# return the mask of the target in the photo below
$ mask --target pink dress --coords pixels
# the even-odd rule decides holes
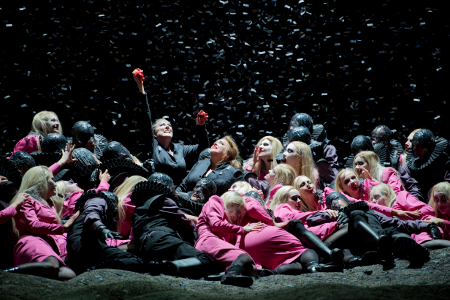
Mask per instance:
[[[66,234],[64,234],[64,226],[59,224],[54,209],[31,198],[26,200],[19,206],[15,218],[16,226],[19,232],[20,238],[13,250],[14,260],[16,265],[32,262],[41,262],[48,257],[52,256],[58,259],[62,265],[65,265],[61,257],[67,256],[66,245]]]
[[[199,237],[195,244],[195,248],[206,254],[226,267],[228,267],[240,254],[246,254],[248,253],[234,245],[237,236],[242,236],[245,232],[243,227],[237,225],[229,224],[223,201],[219,196],[213,195],[204,206],[199,216],[197,223],[197,228]]]
[[[81,196],[84,192],[85,191],[76,191],[71,194],[65,201],[64,199],[63,207],[61,213],[61,218],[63,218],[69,215],[72,215],[76,213],[75,208],[76,203]],[[97,188],[98,189],[92,189],[97,192],[102,191],[108,191],[110,186],[108,182],[103,180],[102,180]]]
[[[272,200],[277,191],[285,185],[279,184],[275,185],[270,191],[269,198],[266,204],[266,208],[269,208]]]
[[[0,225],[4,223],[9,220],[16,215],[17,212],[15,208],[11,206],[8,206],[8,207],[0,211]]]
[[[397,175],[397,174],[396,170],[390,167],[388,167],[383,170],[382,175],[382,179],[384,183],[390,185],[394,190],[397,195],[402,191],[404,191],[404,189],[401,181]]]
[[[283,264],[289,264],[298,258],[307,248],[303,246],[299,240],[291,234],[283,229],[273,226],[273,220],[263,208],[259,202],[250,198],[245,198],[247,206],[247,213],[241,224],[244,225],[260,221],[266,224],[260,231],[249,231],[240,242],[240,247],[247,251],[254,260],[256,264],[262,265],[273,270]]]
[[[123,201],[123,205],[125,212],[125,216],[121,227],[118,231],[121,235],[122,237],[127,238],[129,237],[131,241],[132,240],[134,239],[132,232],[132,219],[135,208],[135,206],[132,202],[130,198],[132,194],[133,193],[129,193],[124,199]]]
[[[22,139],[18,142],[17,143],[14,148],[13,153],[20,151],[26,152],[30,154],[34,152],[38,151],[38,140],[37,136],[33,135],[28,135]]]

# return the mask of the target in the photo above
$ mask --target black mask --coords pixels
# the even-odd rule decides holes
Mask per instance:
[[[339,210],[341,207],[340,201],[338,200],[343,200],[343,201],[348,204],[344,206],[346,206],[352,204],[346,197],[346,196],[341,193],[337,192],[331,192],[326,198],[326,205],[328,209],[339,211]]]
[[[85,148],[76,148],[75,150],[74,148],[73,154],[78,160],[80,162],[85,165],[98,165],[98,162],[94,159],[93,155],[94,154]]]
[[[43,140],[42,147],[42,151],[45,152],[56,152],[61,153],[61,150],[64,150],[67,143],[67,141],[66,137],[58,133],[49,133]]]
[[[380,143],[382,143],[388,146],[392,137],[392,133],[390,129],[387,126],[383,125],[379,125],[373,130],[371,134],[372,144],[374,145]]]
[[[425,152],[423,155],[425,159],[431,153],[434,151],[436,144],[435,138],[432,132],[428,129],[421,129],[415,133],[413,138],[412,141],[412,150],[414,158],[418,158],[421,156],[421,152]]]
[[[94,131],[94,127],[91,126],[88,122],[84,121],[79,121],[74,124],[72,128],[72,132],[73,142],[79,147],[84,147],[91,151],[93,151],[95,146]]]
[[[193,190],[193,194],[191,196],[191,200],[197,201],[201,203],[204,203],[208,201],[211,196],[216,194],[217,190],[216,184],[212,180],[205,178],[201,178],[197,183]]]
[[[18,151],[13,154],[10,158],[10,159],[17,167],[20,171],[22,175],[26,173],[29,169],[36,166],[36,164],[34,159],[31,155],[27,153],[22,151]]]
[[[369,137],[362,135],[357,135],[353,140],[351,144],[351,150],[354,155],[358,154],[359,152],[366,151],[374,151],[374,148],[371,141]]]
[[[288,135],[293,128],[301,126],[305,126],[311,132],[313,132],[313,123],[314,123],[312,118],[309,114],[303,113],[297,113],[291,118],[290,122],[290,126],[288,131]]]
[[[125,147],[120,143],[116,141],[113,141],[108,144],[103,150],[102,161],[105,161],[110,159],[119,158],[129,158],[131,159],[130,153],[126,147]]]
[[[290,142],[298,141],[301,142],[306,143],[307,145],[311,144],[311,136],[310,132],[307,127],[301,126],[300,127],[296,127],[291,130],[288,137]]]
[[[322,124],[318,124],[313,126],[313,137],[316,141],[320,143],[326,142],[330,141],[327,138],[327,133]]]

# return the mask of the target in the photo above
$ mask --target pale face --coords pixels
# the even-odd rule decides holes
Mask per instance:
[[[238,182],[235,182],[229,189],[228,191],[233,191],[237,192],[243,187],[242,183]]]
[[[289,191],[287,203],[292,209],[294,209],[298,210],[301,204],[301,197],[300,192],[296,189],[291,189],[293,190]]]
[[[231,206],[226,209],[226,211],[228,219],[231,224],[237,224],[240,219],[245,215],[246,211],[245,207]]]
[[[300,178],[296,187],[298,190],[302,199],[305,199],[309,197],[316,192],[314,185],[310,179],[308,177],[304,176],[300,176]]]
[[[359,182],[358,179],[354,173],[349,171],[345,171],[341,176],[340,179],[339,179],[343,188],[345,193],[346,193],[352,197],[358,199],[360,198]]]
[[[259,147],[260,151],[259,158],[271,158],[272,154],[272,145],[269,139],[264,139],[261,143]]]
[[[446,194],[436,191],[435,191],[433,195],[439,211],[440,212],[444,215],[450,215],[450,203],[449,199]]]
[[[50,116],[49,114],[49,119],[45,124],[46,128],[45,129],[47,133],[47,134],[54,133],[59,133],[59,128],[60,124],[58,119],[56,115],[52,114]]]
[[[83,190],[82,189],[78,187],[77,183],[75,183],[71,181],[65,181],[66,187],[66,189],[65,194],[68,195],[72,194],[74,192],[83,192]]]
[[[276,172],[278,166],[276,166],[276,167],[270,170],[269,171],[265,176],[264,179],[271,185],[275,182]]]
[[[154,135],[157,140],[160,138],[172,138],[173,136],[173,130],[170,122],[166,120],[160,120],[160,121],[156,123],[155,132],[154,130]]]
[[[223,158],[221,159],[228,159],[229,155],[227,151],[229,144],[225,139],[220,139],[216,141],[215,141],[213,145],[210,150],[211,156],[219,156]]]
[[[285,163],[289,165],[295,169],[295,168],[299,163],[299,159],[300,161],[301,157],[297,152],[297,148],[291,143],[290,143],[283,154],[283,163]]]
[[[405,153],[408,154],[408,151],[411,149],[412,145],[412,140],[414,135],[412,132],[407,138],[407,140],[405,144]]]
[[[376,191],[371,194],[371,201],[376,204],[384,206],[388,206],[389,199],[385,193]]]
[[[47,199],[49,199],[51,197],[56,195],[56,184],[53,179],[53,176],[50,176],[47,181],[48,189],[47,195]]]
[[[356,170],[361,177],[364,174],[362,170],[362,168],[363,168],[369,171],[369,166],[365,160],[365,159],[361,157],[357,157],[355,161],[355,172]]]

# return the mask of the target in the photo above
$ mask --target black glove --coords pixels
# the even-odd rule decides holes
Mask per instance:
[[[65,217],[61,219],[61,224],[64,224],[70,219],[71,215],[66,215]]]
[[[106,226],[102,225],[98,227],[97,230],[100,234],[102,238],[106,241],[107,241],[111,238],[112,239],[123,239],[122,235],[121,237],[120,234],[120,233],[109,230]]]
[[[355,210],[358,210],[366,212],[369,210],[369,207],[366,201],[358,201],[356,202],[351,204],[341,209],[340,211],[343,211],[349,217],[350,217],[350,213]]]
[[[431,235],[433,239],[442,239],[442,235],[436,223],[433,222],[429,224],[428,227],[429,234]]]
[[[339,225],[348,223],[349,222],[349,218],[347,214],[342,210],[344,209],[341,209],[338,214],[337,222]]]

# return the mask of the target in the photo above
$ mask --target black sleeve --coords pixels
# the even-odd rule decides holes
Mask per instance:
[[[143,94],[139,93],[140,94],[140,98],[137,104],[140,110],[139,119],[139,123],[141,134],[141,150],[144,154],[143,158],[146,159],[152,158],[153,153],[153,149],[156,147],[157,143],[153,135],[152,124],[151,112],[148,100],[147,94]]]
[[[201,152],[205,149],[210,147],[209,139],[207,130],[206,129],[206,124],[201,126],[196,125],[197,131],[197,140],[198,144],[196,145],[187,145],[183,146],[183,156],[185,157],[186,165],[187,169],[189,169],[198,161],[198,157]]]

